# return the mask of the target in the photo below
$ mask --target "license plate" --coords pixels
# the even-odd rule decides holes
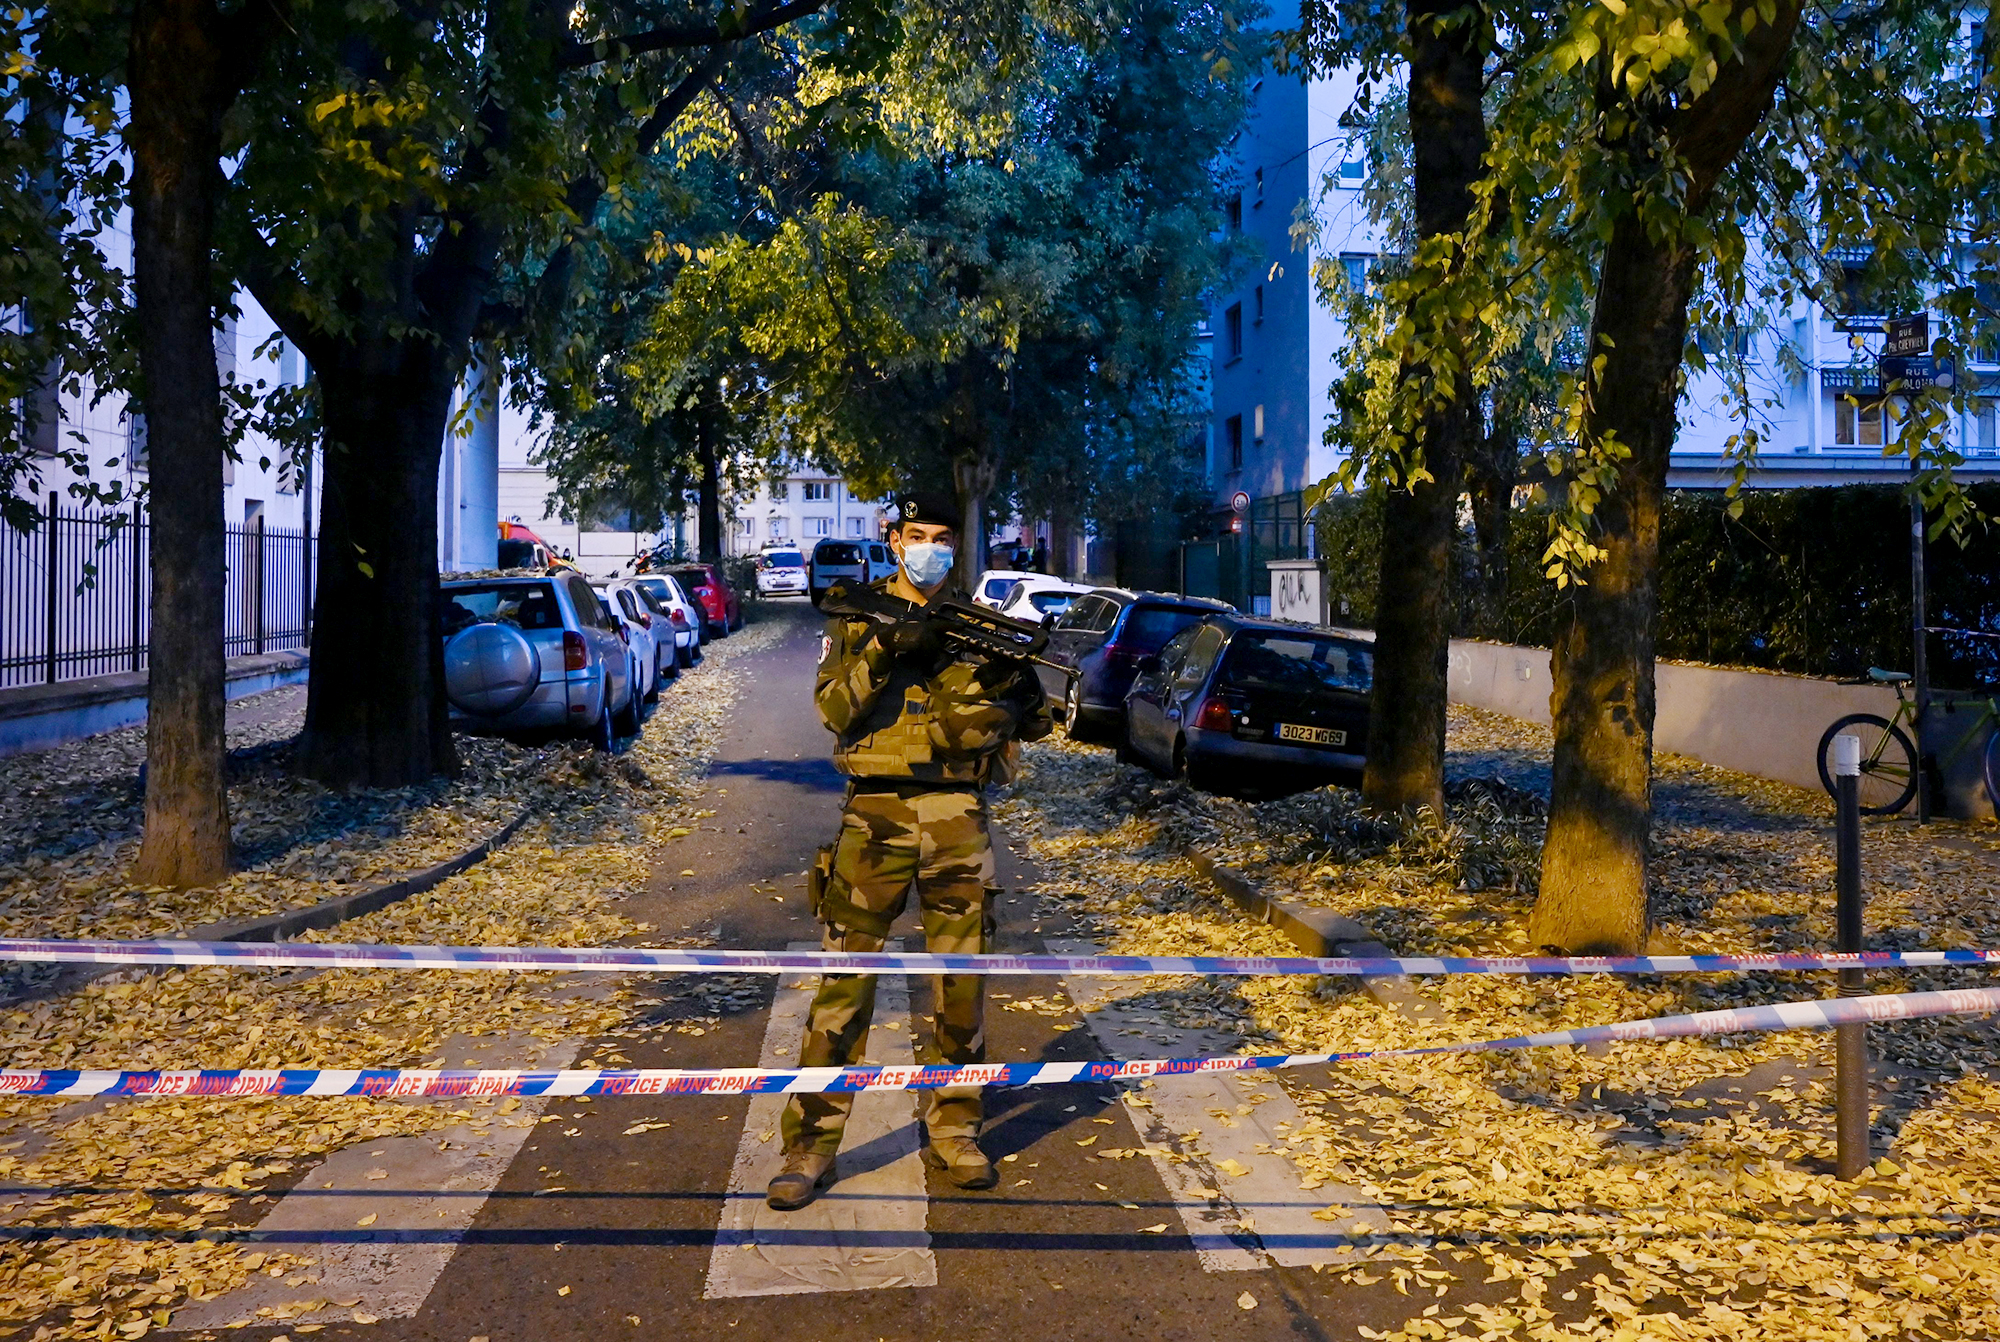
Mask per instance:
[[[1295,724],[1278,724],[1278,740],[1329,746],[1339,746],[1346,744],[1347,736],[1345,730]]]

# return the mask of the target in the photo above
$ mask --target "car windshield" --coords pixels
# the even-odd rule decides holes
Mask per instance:
[[[862,562],[859,547],[852,543],[821,544],[815,551],[814,556],[816,562],[825,565],[854,565]]]
[[[1156,653],[1177,633],[1204,618],[1210,612],[1194,608],[1156,605],[1140,605],[1131,610],[1117,639],[1119,646],[1142,655]]]
[[[446,637],[477,621],[509,623],[525,630],[560,629],[563,623],[560,609],[551,585],[544,582],[454,586],[441,591],[441,626]]]
[[[498,542],[496,566],[504,569],[533,567],[535,562],[535,547],[533,542],[514,539],[503,539]]]
[[[759,561],[764,568],[795,568],[804,566],[803,554],[798,551],[772,551],[764,554]]]
[[[982,593],[988,600],[999,601],[1004,600],[1019,584],[1020,580],[1013,578],[990,578],[982,586]]]
[[[1331,689],[1366,692],[1372,685],[1372,652],[1363,644],[1287,632],[1243,631],[1233,640],[1222,670],[1221,683],[1228,688],[1304,692]]]

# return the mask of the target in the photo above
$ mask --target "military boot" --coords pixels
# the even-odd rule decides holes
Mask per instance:
[[[947,1137],[932,1140],[922,1153],[926,1164],[942,1173],[947,1180],[958,1187],[968,1189],[986,1189],[995,1186],[998,1177],[994,1166],[970,1137]]]
[[[787,1153],[779,1173],[772,1178],[767,1187],[767,1204],[775,1210],[788,1211],[802,1208],[813,1200],[821,1189],[831,1185],[836,1177],[835,1156],[806,1151]]]

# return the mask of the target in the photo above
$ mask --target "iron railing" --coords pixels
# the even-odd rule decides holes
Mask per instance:
[[[50,493],[41,523],[27,533],[0,526],[0,687],[61,681],[146,668],[151,616],[150,528],[143,511],[97,512],[64,509],[58,494]],[[317,541],[309,532],[267,528],[261,520],[226,527],[225,656],[305,648],[309,642]]]

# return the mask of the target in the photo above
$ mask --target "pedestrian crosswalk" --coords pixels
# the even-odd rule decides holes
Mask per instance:
[[[837,1184],[802,1210],[774,1212],[764,1202],[764,1188],[781,1159],[778,1131],[784,1096],[753,1096],[746,1125],[734,1160],[704,1290],[708,1299],[936,1285],[938,1268],[926,1225],[928,1206],[914,1098],[909,1092],[859,1095],[847,1127]],[[774,998],[759,1065],[768,1068],[796,1066],[816,979],[781,980]],[[865,1058],[888,1066],[913,1063],[907,981],[901,976],[882,976]],[[817,943],[793,943],[788,949],[816,949]]]

